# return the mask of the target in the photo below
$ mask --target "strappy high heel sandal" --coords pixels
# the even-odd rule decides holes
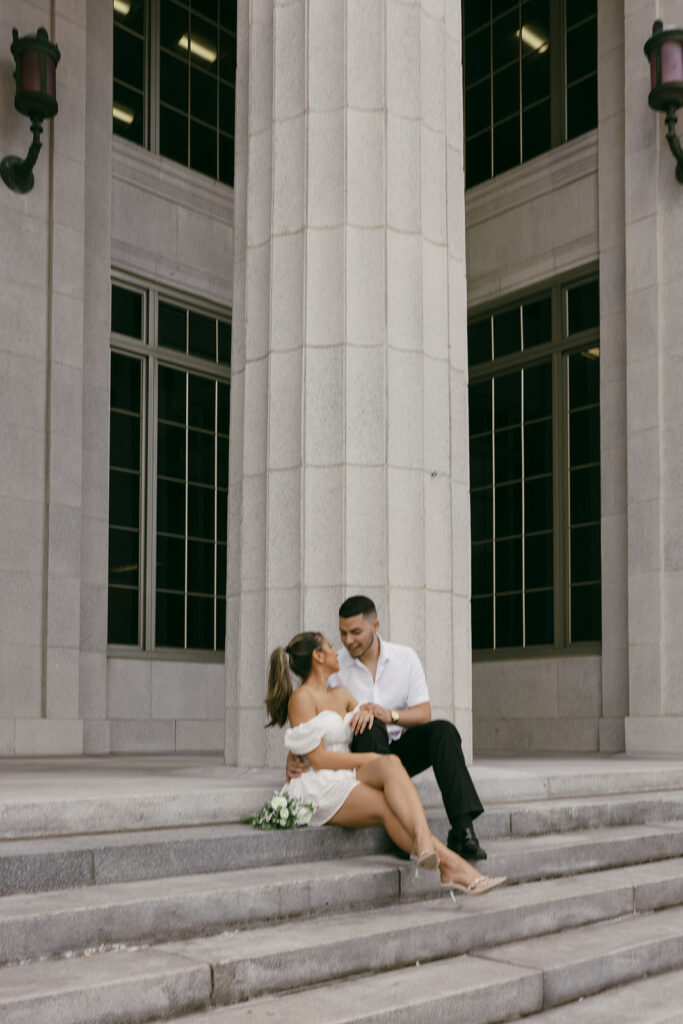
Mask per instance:
[[[449,892],[451,897],[456,903],[456,892],[474,896],[482,895],[503,884],[507,881],[507,876],[492,877],[479,875],[471,882],[467,885],[454,882],[443,882],[441,887]]]
[[[419,869],[431,871],[437,871],[440,865],[440,861],[436,850],[424,850],[419,855],[411,854],[411,860],[415,865],[415,873],[417,877]]]

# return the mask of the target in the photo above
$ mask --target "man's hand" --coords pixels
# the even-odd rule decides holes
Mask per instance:
[[[301,757],[289,751],[287,755],[286,764],[286,777],[288,782],[310,770],[310,765]]]
[[[354,733],[357,735],[365,731],[366,728],[371,728],[374,721],[376,719],[386,725],[391,722],[391,711],[377,704],[369,702],[359,706],[351,722]]]

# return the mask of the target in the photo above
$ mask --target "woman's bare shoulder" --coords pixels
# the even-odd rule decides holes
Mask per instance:
[[[289,700],[288,707],[288,715],[291,725],[294,726],[303,722],[307,721],[315,716],[317,712],[315,701],[311,694],[306,691],[303,687],[299,687],[292,695]]]

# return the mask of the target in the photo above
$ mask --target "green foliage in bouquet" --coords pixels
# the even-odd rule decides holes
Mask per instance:
[[[307,826],[317,806],[312,803],[305,803],[299,798],[290,796],[281,792],[276,792],[271,799],[261,809],[256,815],[243,819],[243,823],[252,825],[256,828],[265,830],[301,828]]]

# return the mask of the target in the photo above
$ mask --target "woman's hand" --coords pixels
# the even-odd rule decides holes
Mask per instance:
[[[287,755],[286,764],[286,778],[288,782],[300,776],[310,770],[310,765],[301,757],[289,751]]]
[[[360,735],[367,729],[371,728],[375,718],[375,714],[372,710],[372,705],[365,704],[358,707],[355,714],[351,720],[350,725],[355,735]]]

